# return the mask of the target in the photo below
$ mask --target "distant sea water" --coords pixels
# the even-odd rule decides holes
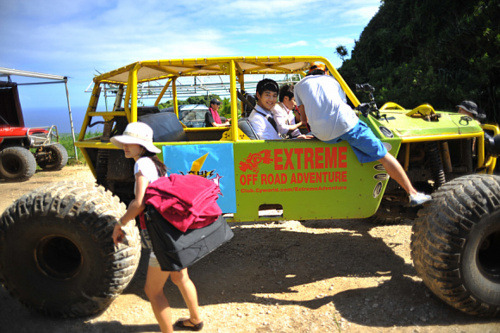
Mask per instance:
[[[69,116],[68,109],[64,107],[56,107],[52,108],[48,107],[38,108],[29,108],[23,107],[23,115],[26,127],[42,127],[56,125],[58,130],[59,134],[71,133],[70,117]],[[75,134],[80,132],[87,106],[71,106],[74,130]],[[102,131],[102,125],[97,125],[91,128],[92,132]]]

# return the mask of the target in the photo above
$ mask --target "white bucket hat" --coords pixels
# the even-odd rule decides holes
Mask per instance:
[[[150,152],[155,153],[159,153],[162,151],[153,145],[153,130],[147,124],[140,122],[134,122],[128,124],[125,129],[122,135],[114,136],[110,140],[116,147],[122,148],[124,144],[137,144],[142,146]]]

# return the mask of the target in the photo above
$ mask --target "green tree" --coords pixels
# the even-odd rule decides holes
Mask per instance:
[[[408,108],[412,108],[424,103],[429,103],[438,109],[453,110],[455,105],[465,99],[474,100],[487,113],[489,120],[497,122],[500,118],[500,57],[500,30],[499,26],[500,4],[497,0],[444,0],[440,1],[422,0],[385,0],[377,13],[365,28],[351,53],[351,58],[345,60],[339,70],[349,84],[369,82],[376,87],[377,102],[394,101]]]

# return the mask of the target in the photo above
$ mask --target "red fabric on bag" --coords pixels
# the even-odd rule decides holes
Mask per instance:
[[[189,229],[195,229],[204,227],[214,222],[222,212],[216,201],[220,192],[219,187],[211,181],[205,178],[190,174],[186,175],[172,174],[167,177],[161,177],[156,181],[150,184],[146,190],[145,197],[145,203],[154,207],[164,218],[178,229],[183,232]]]

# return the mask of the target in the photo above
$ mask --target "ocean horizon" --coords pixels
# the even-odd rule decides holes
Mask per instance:
[[[23,115],[26,128],[27,127],[44,127],[54,125],[56,124],[59,134],[71,134],[70,116],[67,107],[47,107],[33,108],[23,107]],[[71,106],[74,132],[79,133],[81,129],[87,106]],[[89,129],[93,132],[102,131],[102,125],[97,125]]]

